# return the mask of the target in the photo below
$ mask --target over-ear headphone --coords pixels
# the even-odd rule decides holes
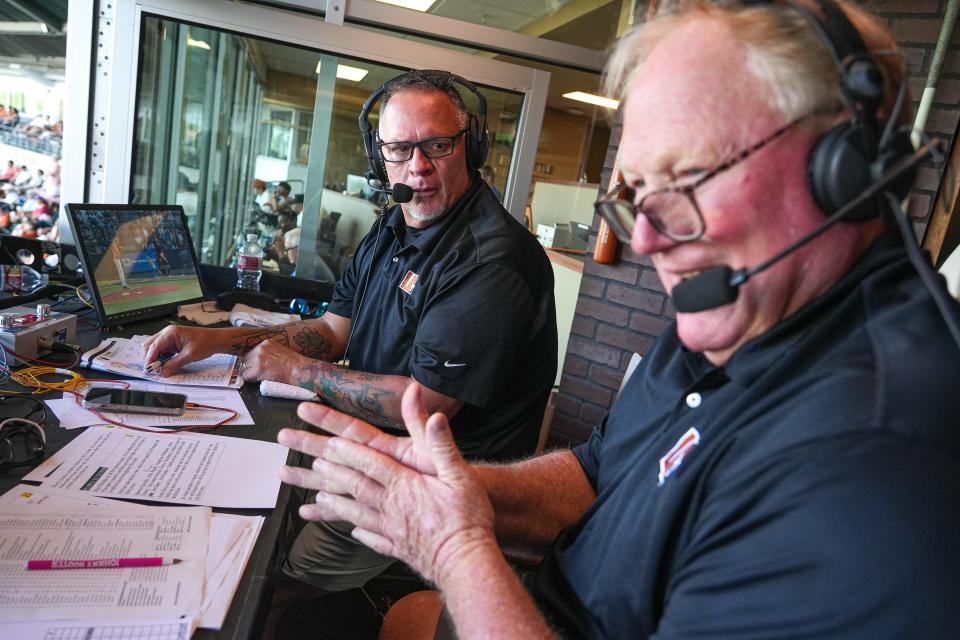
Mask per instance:
[[[814,199],[823,212],[828,216],[837,211],[868,188],[895,163],[914,152],[908,131],[899,131],[883,137],[876,113],[884,99],[884,79],[883,74],[859,33],[839,6],[831,0],[773,0],[794,9],[809,23],[830,54],[837,68],[839,97],[851,114],[850,119],[833,127],[816,142],[808,160],[808,180]],[[883,195],[868,201],[845,216],[844,221],[861,221],[877,217],[889,208]],[[914,181],[914,171],[888,188],[901,200],[906,197]]]
[[[42,426],[31,420],[13,417],[0,421],[0,469],[31,465],[43,459],[46,449],[46,439]],[[22,446],[26,454],[24,458],[17,460],[15,438],[17,436],[22,436],[24,440]]]
[[[489,144],[487,124],[487,106],[485,98],[473,83],[457,75],[445,71],[435,70],[415,70],[392,78],[383,84],[369,96],[363,106],[359,116],[359,124],[363,139],[364,147],[372,176],[384,185],[388,183],[387,171],[379,150],[380,139],[378,131],[373,128],[369,120],[370,110],[392,85],[408,77],[431,79],[437,81],[437,91],[443,91],[443,82],[459,84],[476,96],[478,101],[477,115],[469,114],[465,138],[467,166],[471,172],[483,166],[487,156]]]

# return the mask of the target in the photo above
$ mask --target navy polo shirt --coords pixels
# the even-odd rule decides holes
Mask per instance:
[[[640,365],[605,421],[575,453],[598,497],[580,521],[560,535],[538,574],[535,593],[548,616],[571,636],[614,638],[859,638],[956,637],[960,622],[960,353],[895,234],[880,238],[839,283],[774,328],[741,347],[722,368],[681,347],[674,328],[668,329]]]
[[[556,374],[557,340],[552,267],[537,240],[501,206],[485,183],[475,175],[467,192],[438,221],[423,230],[412,229],[406,226],[400,206],[396,206],[372,226],[335,288],[328,311],[352,319],[353,331],[348,355],[353,369],[374,373],[411,376],[426,387],[464,402],[450,424],[461,451],[470,458],[503,459],[531,453],[535,448],[546,402]]]

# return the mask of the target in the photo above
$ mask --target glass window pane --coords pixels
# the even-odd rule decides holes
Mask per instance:
[[[144,62],[138,82],[133,180],[135,201],[180,204],[185,208],[201,261],[224,266],[235,266],[238,243],[246,233],[257,233],[268,254],[264,269],[306,277],[336,278],[376,219],[382,197],[364,178],[368,165],[356,119],[364,102],[377,87],[403,70],[388,65],[327,55],[322,52],[148,16],[144,21],[142,44]],[[494,186],[504,193],[510,173],[517,122],[523,95],[482,87],[487,101]],[[464,90],[464,100],[474,113],[476,98]],[[322,64],[335,65],[336,73],[321,73]]]
[[[566,94],[577,92],[600,95],[601,74],[570,69],[547,63],[503,55],[491,55],[493,59],[550,72],[547,103],[534,167],[533,182],[528,202],[532,209],[532,221],[535,226],[573,223],[592,225],[593,217],[592,203],[597,194],[611,133],[610,121],[614,111],[570,98]],[[503,192],[504,168],[508,166],[518,109],[497,114],[495,104],[492,100],[490,126],[492,144],[488,163],[494,171],[496,186]],[[417,36],[405,36],[409,40],[479,55],[488,55],[477,50]],[[384,33],[390,32],[378,27],[355,25],[361,29]]]

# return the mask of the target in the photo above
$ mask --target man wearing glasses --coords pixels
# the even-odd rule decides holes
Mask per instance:
[[[450,416],[458,448],[470,459],[511,460],[534,452],[545,407],[556,374],[557,342],[552,269],[541,245],[503,208],[466,158],[468,111],[453,82],[447,75],[411,72],[389,82],[380,103],[379,152],[391,184],[405,183],[413,190],[413,200],[390,209],[372,226],[336,285],[328,310],[322,317],[266,329],[213,329],[170,327],[150,338],[145,358],[148,363],[165,351],[179,354],[163,364],[163,375],[170,375],[188,363],[218,352],[243,354],[246,380],[273,380],[310,388],[327,404],[384,428],[405,430],[399,407],[403,391],[413,379],[424,385],[427,405]],[[362,585],[393,562],[350,538],[350,527],[309,522],[295,542],[285,570],[293,576],[330,592]],[[335,365],[346,354],[350,367]]]
[[[284,468],[283,481],[318,490],[316,504],[300,508],[306,519],[350,519],[354,536],[382,552],[400,557],[436,584],[459,638],[854,638],[955,637],[960,626],[960,394],[960,358],[947,321],[957,319],[956,304],[939,313],[937,288],[924,286],[890,211],[886,215],[835,224],[742,285],[734,300],[699,311],[682,311],[647,354],[604,421],[584,445],[508,465],[469,465],[452,447],[446,418],[422,405],[422,390],[411,384],[402,401],[410,438],[393,438],[320,405],[302,404],[299,415],[335,436],[283,429],[279,442],[318,457],[313,470]],[[735,4],[671,3],[674,12],[643,25],[620,42],[610,61],[610,92],[623,98],[619,159],[626,191],[599,203],[598,210],[639,255],[648,255],[668,293],[713,268],[749,269],[819,229],[832,212],[817,204],[808,179],[808,159],[819,140],[852,115],[838,93],[838,65],[810,24],[791,2]],[[856,7],[816,1],[806,6],[846,12],[846,33],[861,33],[882,85],[866,118],[891,119],[904,65],[883,25]],[[381,638],[437,621],[440,599],[419,595],[388,615]],[[500,549],[544,554],[528,594]]]

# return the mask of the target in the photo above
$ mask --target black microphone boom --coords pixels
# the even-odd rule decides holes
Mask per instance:
[[[395,183],[389,191],[394,201],[399,204],[410,202],[413,198],[414,194],[412,188],[405,184],[401,183]]]
[[[728,266],[722,265],[705,271],[690,279],[675,286],[672,291],[672,298],[677,311],[688,313],[692,313],[725,305],[734,302],[738,296],[738,285],[731,284],[732,269]]]
[[[405,184],[401,183],[396,183],[390,188],[384,188],[382,182],[374,177],[372,173],[368,171],[366,176],[367,184],[374,190],[391,196],[395,203],[400,204],[410,202],[414,196],[412,188]]]
[[[818,227],[762,263],[750,269],[732,270],[730,266],[723,265],[709,269],[675,286],[671,293],[676,311],[684,313],[694,313],[732,303],[737,299],[740,286],[752,276],[767,269],[821,234],[878,193],[915,169],[924,160],[932,154],[941,155],[944,142],[934,139],[892,166],[870,186],[832,215]]]

